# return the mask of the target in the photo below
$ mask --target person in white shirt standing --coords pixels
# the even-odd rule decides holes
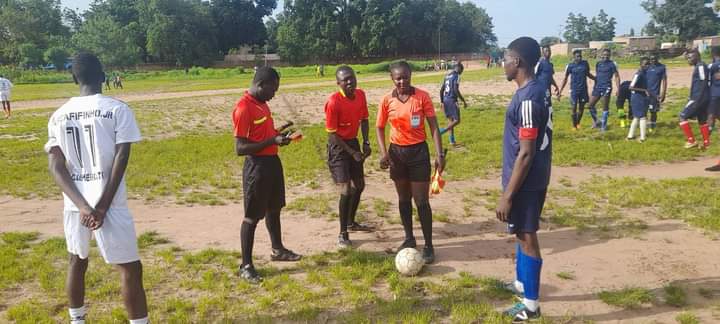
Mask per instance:
[[[127,195],[124,174],[129,160],[131,143],[141,141],[141,136],[133,112],[124,102],[101,94],[104,75],[101,63],[95,55],[81,52],[74,57],[72,68],[73,78],[80,88],[80,96],[72,98],[52,114],[48,124],[48,141],[44,147],[49,156],[49,170],[64,196],[64,230],[70,259],[66,285],[69,301],[71,324],[84,324],[86,311],[84,300],[84,278],[87,269],[91,235],[95,237],[99,249],[106,262],[117,266],[121,273],[122,293],[131,324],[143,324],[148,322],[147,303],[142,281],[142,266],[139,256],[133,220],[127,204]]]
[[[3,110],[6,116],[6,119],[11,117],[11,107],[10,105],[11,91],[13,84],[7,79],[2,75],[0,75],[0,101],[2,104]]]

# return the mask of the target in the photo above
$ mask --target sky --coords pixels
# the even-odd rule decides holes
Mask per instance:
[[[494,29],[500,46],[505,46],[514,39],[521,36],[530,36],[535,38],[539,41],[543,36],[558,36],[564,29],[565,21],[569,12],[580,13],[588,17],[596,16],[601,9],[617,20],[616,31],[617,35],[629,33],[630,29],[634,28],[638,36],[642,28],[649,20],[649,16],[640,5],[641,0],[498,0],[471,0],[478,6],[484,8],[493,19]],[[61,0],[63,5],[70,8],[83,10],[87,9],[91,0]],[[283,1],[277,1],[281,5]]]

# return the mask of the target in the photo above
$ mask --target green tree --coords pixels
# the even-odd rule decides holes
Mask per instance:
[[[590,41],[590,36],[589,23],[587,17],[586,17],[580,13],[576,15],[570,11],[566,20],[565,31],[563,36],[568,42],[573,43],[581,43]]]
[[[0,0],[0,60],[18,63],[31,61],[36,62],[39,57],[42,61],[42,53],[48,46],[48,39],[52,36],[59,36],[70,37],[70,30],[62,22],[62,13],[59,0]],[[31,54],[40,53],[39,56],[30,57],[24,57],[20,50],[21,45],[27,47],[29,43],[38,49]],[[26,50],[24,53],[31,53]]]
[[[719,17],[714,13],[712,8],[705,5],[713,2],[709,0],[667,0],[660,2],[656,0],[643,0],[640,5],[651,15],[651,21],[644,27],[643,32],[648,35],[655,36],[670,36],[675,35],[681,41],[689,41],[701,36],[715,35],[718,31]]]
[[[19,62],[22,66],[29,67],[37,66],[43,63],[43,51],[34,44],[30,43],[25,43],[18,46],[18,52],[20,60]]]
[[[128,25],[123,27],[109,16],[105,16],[93,15],[93,18],[85,21],[80,29],[72,38],[74,44],[77,49],[90,52],[96,54],[103,64],[111,66],[129,66],[140,61],[140,49],[135,43],[132,38],[133,31],[137,29],[137,22],[133,22]]]
[[[552,36],[546,36],[541,39],[540,44],[542,46],[548,46],[553,45],[559,43],[563,42],[561,41],[563,40],[558,37]]]
[[[65,62],[70,55],[67,50],[63,47],[54,46],[47,49],[44,53],[44,58],[46,62],[51,63],[55,66],[56,70],[60,71],[64,69]]]
[[[211,2],[211,10],[213,19],[217,26],[217,33],[218,47],[223,53],[227,53],[229,49],[238,47],[242,45],[263,45],[267,38],[267,33],[265,25],[263,22],[263,17],[270,15],[277,5],[277,0],[215,0]]]
[[[614,17],[610,17],[601,9],[598,15],[592,18],[590,25],[588,29],[589,33],[589,40],[596,41],[610,41],[615,35],[615,31],[616,21]]]

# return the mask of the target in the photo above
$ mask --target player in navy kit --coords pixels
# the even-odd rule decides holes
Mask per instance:
[[[634,133],[639,124],[640,130],[640,138],[639,140],[642,144],[646,139],[647,122],[646,117],[648,111],[649,103],[656,100],[652,99],[655,95],[648,88],[647,76],[648,64],[648,59],[644,57],[641,60],[640,68],[634,76],[629,88],[631,91],[631,107],[633,118],[627,137],[628,141],[634,139]]]
[[[716,46],[711,49],[711,51],[713,58],[713,62],[709,69],[710,87],[709,119],[710,130],[714,131],[715,120],[720,114],[720,46]],[[705,169],[707,171],[720,171],[720,160],[717,164]]]
[[[630,101],[631,99],[631,92],[629,88],[631,81],[624,81],[620,83],[620,86],[616,100],[616,105],[618,113],[618,117],[621,128],[625,128],[627,123],[627,119],[632,119],[632,105]],[[625,113],[624,107],[627,100],[628,104],[628,114]]]
[[[692,130],[687,119],[697,118],[699,126],[703,139],[703,144],[700,149],[703,149],[710,145],[710,131],[707,119],[709,97],[708,75],[709,73],[708,68],[701,60],[700,54],[697,49],[692,49],[686,54],[688,62],[693,68],[689,100],[679,116],[680,121],[679,126],[683,131],[687,139],[685,148],[692,148],[698,146]]]
[[[524,299],[503,313],[511,317],[515,323],[540,318],[539,298],[540,276],[542,261],[536,233],[539,227],[539,221],[546,195],[550,177],[552,142],[552,111],[545,104],[545,94],[547,90],[544,84],[534,79],[533,68],[540,57],[540,47],[534,39],[527,37],[522,37],[511,42],[505,55],[505,73],[508,81],[515,81],[518,87],[507,109],[503,139],[503,168],[502,177],[503,193],[498,202],[496,213],[497,219],[508,223],[509,232],[515,234],[518,242],[516,270],[517,280],[508,287],[523,295]]]
[[[463,73],[464,67],[461,62],[454,66],[453,70],[446,75],[440,90],[440,96],[445,114],[449,121],[448,125],[444,128],[440,128],[440,133],[450,132],[449,140],[450,144],[454,146],[457,145],[455,138],[454,128],[460,123],[460,113],[458,105],[458,99],[462,100],[464,108],[467,108],[467,104],[459,89],[460,75]]]
[[[616,89],[619,89],[620,80],[617,66],[614,61],[610,60],[610,50],[606,48],[601,51],[600,60],[596,63],[595,84],[593,88],[592,96],[589,102],[589,108],[591,116],[593,120],[593,129],[599,126],[602,131],[607,131],[607,124],[609,113],[609,102],[613,87],[613,80]],[[599,100],[602,100],[603,113],[600,121],[600,125],[598,125],[597,114],[595,106]],[[616,92],[616,97],[619,95]]]
[[[649,108],[650,116],[649,131],[651,134],[655,130],[657,122],[657,113],[661,110],[661,105],[665,100],[667,89],[667,74],[665,65],[661,64],[658,60],[657,54],[653,54],[650,58],[648,67],[646,71],[647,83],[647,89],[654,95],[650,97]]]
[[[551,87],[555,88],[554,94],[557,95],[559,94],[559,89],[554,79],[554,66],[550,60],[551,56],[551,51],[550,46],[542,46],[542,56],[535,67],[535,71],[534,71],[536,80],[544,85],[547,91],[546,92],[545,103],[547,107],[552,107],[552,98]]]
[[[567,83],[568,76],[572,76],[571,80],[570,95],[570,101],[573,111],[572,116],[574,129],[579,129],[585,105],[588,101],[587,84],[587,77],[595,81],[595,77],[590,72],[590,68],[588,62],[583,60],[581,50],[577,49],[573,51],[574,60],[566,66],[565,72],[565,76],[557,96],[560,97]]]

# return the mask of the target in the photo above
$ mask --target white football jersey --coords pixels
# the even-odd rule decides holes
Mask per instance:
[[[0,92],[9,92],[13,86],[13,85],[9,80],[4,78],[0,78]]]
[[[48,124],[48,141],[45,146],[46,153],[55,145],[61,149],[66,159],[68,169],[72,179],[80,192],[91,206],[95,206],[101,197],[105,186],[109,179],[114,159],[116,144],[137,142],[141,140],[141,135],[133,113],[127,104],[119,100],[100,94],[90,96],[74,97],[53,113]],[[110,207],[116,209],[127,209],[127,194],[124,176]],[[76,211],[79,210],[64,193],[65,210]]]

